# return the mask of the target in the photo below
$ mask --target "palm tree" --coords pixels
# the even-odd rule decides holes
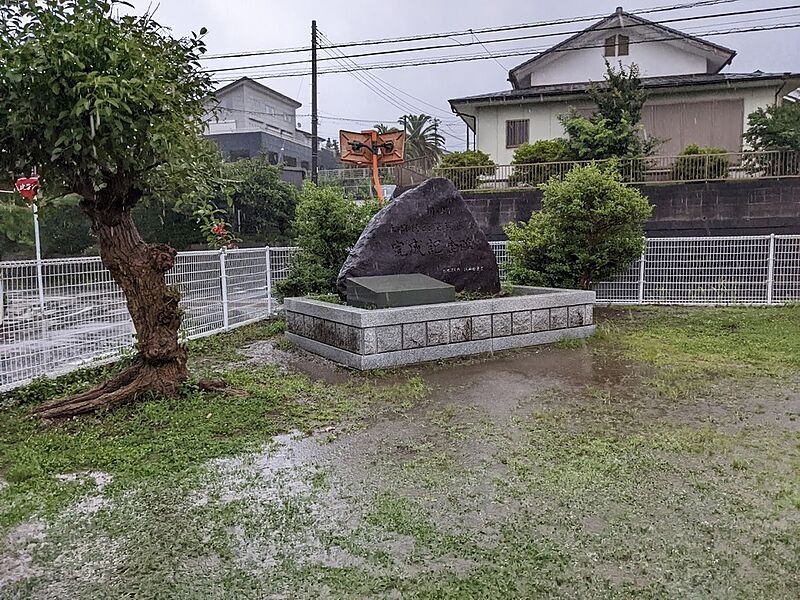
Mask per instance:
[[[405,154],[406,160],[425,158],[433,165],[443,155],[445,138],[439,131],[438,124],[438,119],[433,119],[430,115],[422,114],[418,115],[406,115],[397,121],[405,126],[406,133]]]
[[[380,124],[375,124],[373,128],[377,131],[378,134],[382,134],[400,131],[397,127],[385,125],[386,124],[378,123]]]

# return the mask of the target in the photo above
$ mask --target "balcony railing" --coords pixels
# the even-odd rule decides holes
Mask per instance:
[[[658,156],[635,159],[614,159],[595,161],[570,161],[517,165],[504,165],[461,167],[435,167],[434,175],[449,178],[461,191],[486,191],[536,186],[545,182],[552,177],[562,177],[574,167],[594,162],[599,165],[614,164],[626,182],[634,184],[657,183],[676,183],[792,177],[800,177],[800,151],[764,151],[756,152],[670,156]]]

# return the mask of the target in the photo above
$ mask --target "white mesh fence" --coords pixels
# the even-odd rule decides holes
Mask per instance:
[[[800,236],[773,236],[758,236],[678,238],[651,238],[647,240],[645,253],[626,271],[594,286],[598,303],[621,304],[747,305],[772,305],[800,302]],[[508,260],[507,242],[490,242],[500,267],[501,278],[505,278],[505,264]]]
[[[39,292],[36,261],[0,262],[0,391],[14,388],[37,377],[62,374],[88,364],[116,358],[134,345],[134,332],[123,294],[97,257],[43,260],[41,264],[43,287]],[[216,333],[267,317],[279,308],[273,284],[288,277],[289,261],[294,248],[258,248],[224,251],[180,252],[174,268],[166,274],[167,283],[178,288],[184,313],[181,334],[183,338],[195,338]]]
[[[41,376],[62,374],[92,362],[113,359],[133,346],[134,333],[122,292],[96,257],[41,261],[42,289],[38,286],[36,261],[0,262],[0,391],[11,389]],[[636,304],[760,305],[800,302],[800,236],[753,236],[747,237],[649,238],[644,255],[624,273],[595,286],[599,303]],[[178,253],[175,267],[167,274],[167,282],[179,288],[184,316],[181,335],[188,339],[220,332],[273,315],[279,307],[275,284],[288,278],[294,247],[278,247]],[[508,260],[507,242],[491,242],[503,279],[506,275],[505,266]]]

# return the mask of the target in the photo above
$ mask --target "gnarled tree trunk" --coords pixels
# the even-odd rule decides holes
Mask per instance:
[[[91,219],[100,246],[102,262],[124,293],[137,336],[137,354],[132,364],[120,374],[92,390],[47,403],[34,410],[35,414],[47,418],[72,416],[119,404],[142,392],[153,392],[166,395],[175,395],[180,385],[187,377],[187,349],[178,343],[178,331],[180,324],[179,293],[166,285],[165,274],[175,263],[176,250],[165,244],[147,244],[141,237],[132,219],[130,211],[141,196],[140,192],[121,186],[110,185],[99,192],[83,193],[82,209]]]

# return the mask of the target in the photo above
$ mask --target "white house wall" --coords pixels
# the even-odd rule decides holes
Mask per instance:
[[[651,77],[671,75],[707,73],[707,62],[704,57],[684,51],[668,43],[660,42],[630,44],[629,55],[621,57],[608,57],[609,63],[616,66],[621,62],[628,68],[633,62],[638,66],[643,77]],[[596,81],[602,81],[606,70],[604,52],[603,48],[582,48],[554,55],[554,60],[536,67],[531,74],[531,86]],[[608,36],[617,32],[608,32]],[[624,34],[624,30],[618,32]]]
[[[505,148],[506,120],[530,119],[529,141],[558,138],[564,136],[564,131],[558,119],[558,115],[567,112],[569,108],[590,109],[593,105],[589,98],[565,101],[547,102],[534,102],[477,107],[477,128],[476,143],[478,149],[489,154],[497,164],[509,164],[513,158],[514,148]],[[709,100],[723,100],[742,99],[744,106],[742,129],[747,130],[747,116],[757,108],[772,105],[775,101],[775,86],[766,87],[697,92],[651,92],[648,104],[670,104],[684,102],[697,102]]]
[[[278,136],[282,130],[286,133],[293,133],[295,129],[295,110],[293,106],[256,88],[245,85],[245,108],[248,112],[244,115],[247,119],[250,129],[265,129]],[[257,123],[261,121],[264,125]]]

